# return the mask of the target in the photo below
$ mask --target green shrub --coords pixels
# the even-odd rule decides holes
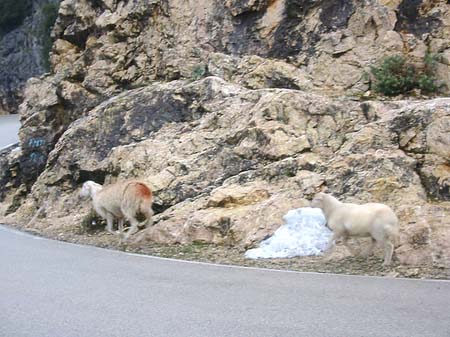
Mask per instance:
[[[396,55],[384,59],[379,67],[372,67],[372,74],[376,77],[375,91],[388,96],[393,96],[411,91],[415,86],[415,68],[411,65],[407,63],[404,57]]]
[[[31,12],[31,0],[0,0],[0,35],[2,35],[21,25],[23,21]]]
[[[417,86],[421,91],[422,92],[426,94],[431,94],[437,92],[438,88],[435,77],[431,77],[427,75],[423,74],[418,77],[417,82]]]
[[[59,4],[50,2],[41,6],[42,20],[40,24],[38,32],[38,36],[41,42],[42,48],[42,56],[43,64],[44,68],[48,71],[50,67],[49,55],[52,47],[52,43],[51,32],[54,24],[56,20],[59,8]]]
[[[406,94],[410,92],[414,89],[419,89],[424,94],[429,94],[436,93],[439,88],[435,75],[437,63],[437,58],[428,53],[423,60],[423,66],[419,68],[408,62],[404,56],[398,55],[386,57],[381,63],[380,67],[372,67],[371,71],[375,79],[374,91],[387,96],[393,96],[401,94]]]
[[[429,53],[425,55],[423,72],[418,77],[418,87],[423,93],[428,94],[437,92],[439,90],[439,86],[437,84],[437,79],[435,75],[437,71],[437,67],[439,59],[437,55]]]

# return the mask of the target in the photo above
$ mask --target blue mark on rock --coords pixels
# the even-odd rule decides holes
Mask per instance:
[[[45,142],[42,138],[30,138],[28,142],[28,146],[32,148],[37,148],[42,146],[46,143]]]
[[[27,143],[28,146],[32,152],[29,155],[29,159],[34,165],[41,166],[45,164],[47,160],[47,159],[46,155],[42,153],[42,148],[45,144],[45,140],[40,137],[36,137],[38,138],[30,138]]]
[[[32,162],[36,164],[40,165],[46,162],[46,156],[39,152],[32,152],[29,157]]]

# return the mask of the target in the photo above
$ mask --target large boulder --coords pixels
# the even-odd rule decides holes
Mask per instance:
[[[58,18],[53,31],[54,43],[51,58],[52,75],[29,81],[24,93],[24,102],[19,112],[24,116],[21,134],[21,145],[24,150],[21,160],[21,176],[28,190],[43,170],[49,154],[62,134],[74,120],[84,116],[98,104],[127,90],[148,85],[155,81],[188,80],[193,81],[209,76],[216,76],[250,89],[279,88],[302,90],[335,96],[344,95],[363,95],[370,87],[370,67],[386,55],[403,53],[419,64],[428,52],[436,55],[438,74],[443,82],[450,85],[450,75],[448,58],[450,29],[448,5],[440,1],[416,1],[410,5],[407,1],[379,2],[278,0],[272,1],[225,1],[135,0],[126,2],[112,1],[65,0],[61,2]]]
[[[88,212],[90,203],[79,203],[78,190],[84,180],[92,179],[102,183],[111,183],[117,180],[138,177],[147,181],[155,191],[155,225],[136,236],[136,244],[200,242],[233,245],[242,249],[252,247],[271,234],[282,224],[282,217],[288,210],[309,205],[309,201],[316,192],[325,189],[348,202],[383,202],[394,208],[400,219],[402,234],[398,252],[400,261],[407,263],[446,263],[450,258],[448,246],[450,235],[448,219],[442,215],[449,211],[448,179],[444,176],[449,163],[446,144],[450,141],[446,122],[450,115],[450,99],[442,99],[420,102],[361,103],[346,99],[335,99],[291,89],[247,89],[214,76],[196,82],[176,81],[156,84],[128,91],[104,102],[70,125],[49,154],[47,163],[26,200],[14,215],[14,219],[26,222],[37,212],[44,212],[46,217],[33,223],[33,228],[45,228],[50,225],[64,231],[74,230],[80,226],[82,215]]]

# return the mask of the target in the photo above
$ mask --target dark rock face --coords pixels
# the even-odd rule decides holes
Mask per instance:
[[[227,43],[222,51],[232,54],[237,55],[252,54],[265,49],[265,43],[259,38],[256,27],[258,20],[260,20],[264,13],[257,11],[247,11],[232,18],[233,27],[233,31],[229,34],[229,43]],[[221,50],[219,45],[217,49]],[[226,36],[224,36],[227,41],[228,39]]]
[[[15,29],[20,26],[23,22],[23,20],[31,14],[31,1],[27,0],[5,0],[0,3],[0,10],[1,14],[0,19],[0,37],[7,33]]]
[[[276,1],[262,1],[250,6],[248,1],[235,1],[229,3],[230,10],[233,15],[233,25],[234,29],[229,39],[230,43],[226,51],[239,55],[254,54],[282,59],[307,51],[311,51],[322,33],[336,30],[345,27],[354,9],[352,0],[286,0],[284,5],[283,18],[274,32],[274,42],[271,46],[259,35],[258,24],[270,8],[274,6]],[[307,31],[304,25],[311,10],[321,8],[320,17],[321,25],[318,26],[316,31]]]
[[[45,71],[42,50],[43,46],[39,34],[42,21],[46,18],[42,17],[41,8],[46,4],[56,2],[60,0],[34,0],[30,2],[30,15],[23,21],[22,25],[0,37],[0,114],[18,113],[18,108],[23,99],[22,91],[27,80],[32,77],[42,75]]]
[[[269,4],[270,3],[274,1],[272,0],[259,0],[255,1],[247,0],[231,0],[227,2],[226,3],[226,7],[228,7],[231,13],[234,17],[249,13],[250,12],[257,12],[266,9]]]
[[[310,8],[314,6],[317,1],[288,0],[286,4],[285,13],[286,17],[277,28],[274,34],[275,42],[268,54],[269,57],[281,58],[291,56],[301,51],[305,43],[305,39],[300,26],[301,23]]]
[[[442,185],[442,184],[439,178],[434,176],[430,174],[424,174],[421,169],[421,176],[422,182],[431,200],[436,201],[450,201],[450,185]],[[447,170],[450,170],[448,164],[447,166]]]
[[[7,34],[1,39],[0,44],[0,114],[14,113],[18,113],[18,106],[21,101],[21,91],[27,79],[40,74],[44,71],[42,67],[40,57],[41,57],[39,45],[36,42],[35,38],[27,31],[24,26]],[[25,26],[30,27],[32,23],[30,18],[25,21]]]
[[[274,34],[275,38],[275,42],[267,56],[279,58],[284,58],[296,55],[303,52],[310,56],[315,53],[315,45],[320,39],[321,34],[339,29],[346,26],[350,17],[353,12],[353,4],[351,0],[287,0],[285,9],[286,17],[281,23]],[[308,31],[305,27],[305,21],[311,10],[321,8],[319,17],[320,23],[314,31]]]
[[[324,31],[336,30],[347,26],[348,21],[354,10],[353,0],[326,0],[321,3],[322,10],[320,16],[320,18]]]
[[[403,0],[399,6],[398,11],[398,20],[394,30],[401,31],[413,33],[414,35],[421,36],[422,34],[429,33],[434,30],[438,29],[442,26],[442,22],[437,13],[429,15],[425,15],[421,14],[421,7],[424,5],[425,1],[421,0]]]

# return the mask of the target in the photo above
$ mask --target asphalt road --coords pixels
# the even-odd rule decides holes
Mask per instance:
[[[18,135],[18,131],[20,126],[19,117],[18,115],[0,115],[0,149],[12,144],[17,143],[19,140]]]
[[[450,337],[450,282],[376,278],[273,271],[191,263],[135,255],[37,238],[0,226],[0,337],[67,337],[78,336],[97,337],[187,336],[191,337],[288,336],[323,337],[368,337],[373,336],[388,337]]]

